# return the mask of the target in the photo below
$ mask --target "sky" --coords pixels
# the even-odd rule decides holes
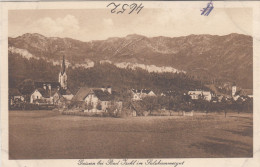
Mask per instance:
[[[149,37],[160,36],[174,37],[185,36],[192,34],[200,34],[223,35],[234,33],[252,35],[252,9],[248,8],[214,8],[209,16],[202,16],[200,11],[197,9],[193,9],[185,10],[180,8],[156,9],[142,9],[138,14],[134,13],[130,14],[111,14],[109,9],[83,9],[63,10],[59,9],[53,10],[10,10],[8,14],[8,33],[9,37],[16,37],[28,33],[38,33],[48,37],[67,37],[83,41],[102,40],[112,37],[123,37],[132,34],[137,34],[144,35]]]

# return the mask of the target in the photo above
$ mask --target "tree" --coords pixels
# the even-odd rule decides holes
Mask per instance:
[[[243,100],[240,96],[235,102],[235,107],[237,111],[238,115],[239,115],[239,114],[243,109]]]
[[[25,95],[28,94],[32,93],[32,92],[35,88],[33,80],[29,79],[24,80],[22,83],[21,82],[18,86],[18,88],[21,93]]]
[[[221,105],[221,109],[224,110],[225,115],[225,119],[226,118],[228,111],[231,105],[231,101],[229,100],[224,99],[226,98],[222,98]]]
[[[159,105],[158,100],[156,97],[146,97],[144,98],[143,98],[142,102],[143,102],[145,109],[150,112],[150,115],[152,111],[159,109]]]
[[[108,108],[107,110],[108,110],[109,115],[114,117],[117,116],[117,115],[120,111],[117,104],[115,102],[111,102],[111,103]]]

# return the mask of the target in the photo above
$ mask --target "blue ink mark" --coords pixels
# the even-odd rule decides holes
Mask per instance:
[[[207,7],[202,9],[201,11],[202,11],[201,15],[208,16],[213,9],[214,8],[212,0],[207,4]]]

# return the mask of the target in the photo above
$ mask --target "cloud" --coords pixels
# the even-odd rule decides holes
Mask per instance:
[[[142,10],[139,15],[115,15],[107,16],[107,9],[89,10],[59,10],[57,13],[57,10],[14,10],[9,12],[8,30],[9,36],[16,37],[25,33],[39,33],[48,37],[68,37],[84,41],[108,39],[110,37],[121,37],[135,33],[151,37],[154,36],[164,36],[175,37],[193,34],[202,34],[223,35],[233,33],[252,34],[252,27],[253,17],[252,8],[214,8],[209,16],[202,16],[201,13],[200,8],[187,8],[178,7],[174,8],[154,8]]]
[[[58,18],[54,19],[49,17],[45,17],[41,19],[38,20],[28,27],[31,27],[31,31],[34,32],[43,33],[48,36],[60,36],[62,37],[67,36],[72,37],[77,34],[80,29],[79,23],[75,16],[71,15],[66,15],[66,16],[62,18]]]
[[[104,18],[103,21],[103,26],[106,28],[112,28],[114,25],[114,23],[112,19],[110,18]]]

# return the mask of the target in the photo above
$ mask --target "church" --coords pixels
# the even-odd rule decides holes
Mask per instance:
[[[61,65],[61,69],[58,76],[58,82],[36,82],[34,83],[35,87],[35,89],[30,95],[30,103],[41,104],[50,104],[59,105],[57,104],[61,101],[60,100],[66,101],[67,99],[68,101],[72,99],[73,97],[73,95],[69,89],[67,83],[67,79],[65,59],[65,56],[63,56],[63,59]]]

